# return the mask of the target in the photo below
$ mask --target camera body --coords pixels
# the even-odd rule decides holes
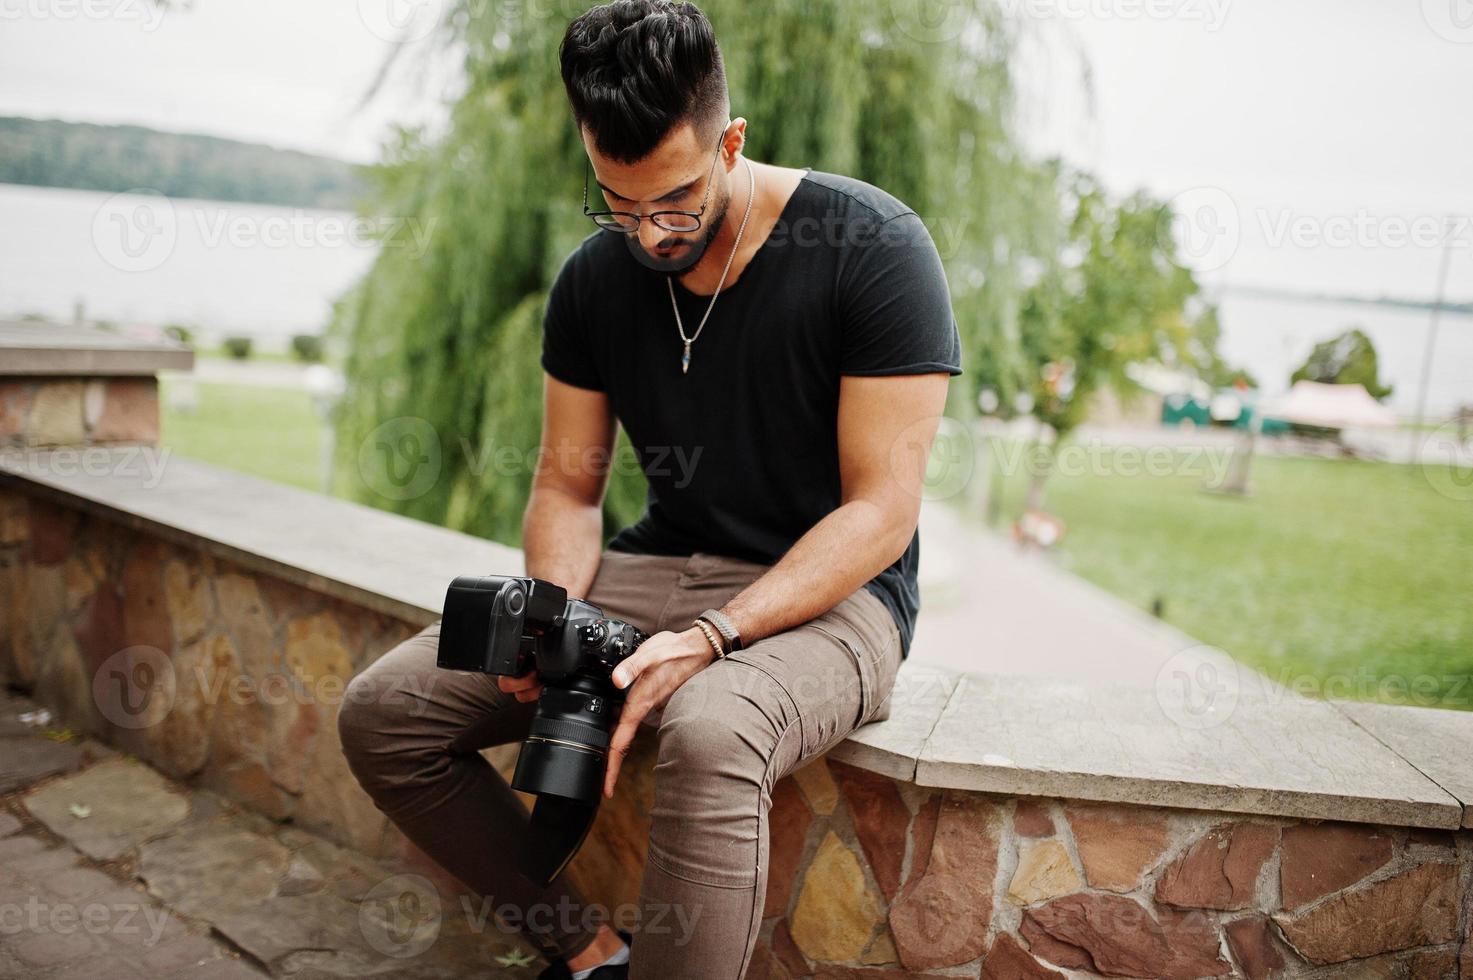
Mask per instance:
[[[436,662],[441,668],[517,677],[535,668],[544,687],[511,783],[519,791],[558,797],[586,807],[595,807],[599,801],[611,731],[624,694],[611,680],[611,672],[648,637],[629,623],[605,617],[598,606],[580,599],[569,599],[563,587],[530,577],[489,575],[456,577],[447,591]]]

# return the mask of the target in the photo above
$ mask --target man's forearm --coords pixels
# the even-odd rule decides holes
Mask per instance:
[[[601,557],[602,521],[601,507],[587,503],[556,488],[533,488],[524,516],[523,535],[526,574],[562,586],[571,597],[585,598],[598,569]]]
[[[891,564],[904,552],[915,532],[914,521],[897,520],[894,513],[873,502],[857,498],[837,508],[800,538],[776,565],[751,584],[723,608],[747,644],[791,628],[827,612]]]

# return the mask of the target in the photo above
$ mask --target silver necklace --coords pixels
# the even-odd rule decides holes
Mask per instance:
[[[688,373],[692,347],[707,323],[722,288],[740,244],[751,213],[755,194],[755,177],[749,161],[743,156],[742,161],[746,168],[749,178],[749,199],[732,248],[715,291],[695,332],[690,337],[686,336],[673,288],[673,276],[667,278],[667,288],[669,292],[678,332],[683,343],[683,350],[681,364],[682,374]]]

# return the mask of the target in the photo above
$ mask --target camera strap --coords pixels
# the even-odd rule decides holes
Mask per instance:
[[[597,804],[590,806],[565,797],[543,794],[538,796],[532,811],[527,846],[522,852],[521,872],[539,886],[547,886],[558,876],[581,846],[593,824],[598,809]]]

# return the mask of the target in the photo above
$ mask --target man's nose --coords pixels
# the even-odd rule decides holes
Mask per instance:
[[[640,244],[648,251],[654,251],[657,245],[667,240],[670,236],[670,232],[657,226],[653,221],[647,218],[641,222],[639,232]]]

